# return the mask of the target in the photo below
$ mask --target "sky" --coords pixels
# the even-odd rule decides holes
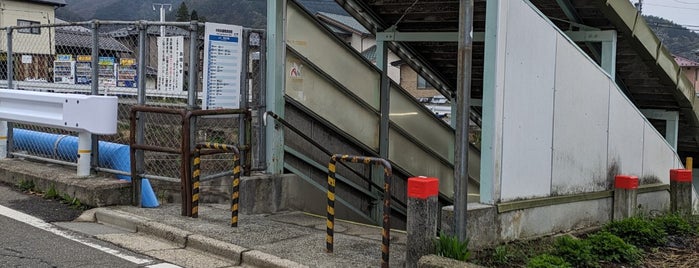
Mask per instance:
[[[642,8],[642,13],[646,15],[651,15],[664,18],[672,21],[698,33],[699,31],[699,0],[642,0],[643,3]],[[632,3],[636,3],[640,0],[631,0]]]

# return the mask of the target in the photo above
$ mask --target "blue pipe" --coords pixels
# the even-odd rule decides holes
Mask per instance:
[[[14,128],[12,133],[14,145],[16,149],[29,151],[43,157],[54,158],[60,160],[72,162],[77,162],[78,138],[74,136],[53,134]],[[98,146],[99,154],[99,166],[121,171],[131,172],[130,161],[130,148],[126,145],[108,142],[100,141]],[[152,208],[158,207],[159,203],[148,179],[142,179],[142,186],[141,199],[143,207]],[[124,175],[116,175],[118,179],[130,181],[132,177]]]

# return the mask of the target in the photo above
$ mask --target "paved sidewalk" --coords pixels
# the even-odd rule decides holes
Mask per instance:
[[[229,205],[219,204],[204,204],[199,207],[199,218],[195,219],[181,216],[179,204],[167,204],[157,208],[139,208],[131,206],[119,206],[98,208],[88,211],[81,219],[86,220],[95,220],[104,224],[117,226],[142,233],[151,235],[180,244],[182,247],[195,249],[215,254],[238,265],[257,267],[380,267],[381,251],[381,227],[336,221],[334,253],[330,254],[325,252],[325,218],[300,212],[287,212],[270,215],[240,215],[239,228],[230,227],[230,214]],[[403,232],[391,230],[390,267],[404,267],[406,238]]]

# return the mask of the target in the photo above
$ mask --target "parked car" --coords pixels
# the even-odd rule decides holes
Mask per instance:
[[[445,97],[440,95],[436,95],[431,98],[430,102],[434,104],[444,104],[448,103],[448,99]]]

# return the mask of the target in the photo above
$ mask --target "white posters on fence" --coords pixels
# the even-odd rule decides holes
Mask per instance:
[[[241,89],[240,82],[241,78],[242,54],[242,26],[211,23],[206,23],[205,28],[204,58],[203,75],[203,92],[204,96],[203,105],[203,109],[236,109],[240,107],[240,95]]]
[[[179,92],[183,91],[183,80],[184,58],[184,36],[175,36],[173,37],[158,37],[158,66],[157,89],[160,91]]]

